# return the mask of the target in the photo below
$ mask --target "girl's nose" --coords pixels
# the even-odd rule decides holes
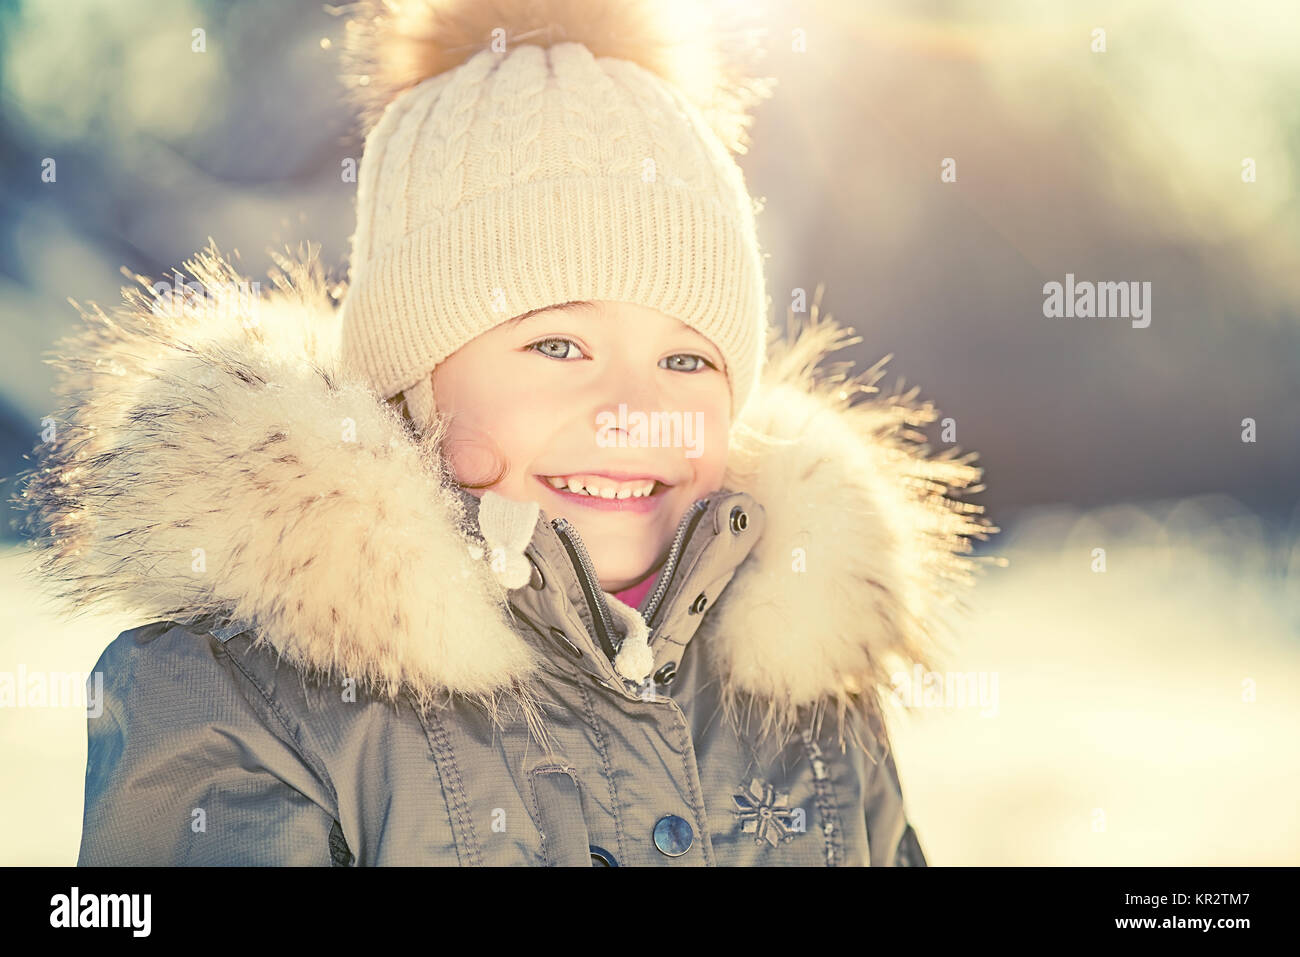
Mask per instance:
[[[668,411],[666,403],[672,398],[663,394],[663,386],[656,376],[641,369],[632,369],[626,364],[613,364],[600,383],[600,401],[602,410],[617,412],[621,404],[630,412],[651,413],[657,411]]]

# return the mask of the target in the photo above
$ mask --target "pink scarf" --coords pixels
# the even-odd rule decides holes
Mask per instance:
[[[639,582],[622,591],[614,593],[615,597],[628,606],[639,610],[641,602],[652,589],[658,577],[657,572],[649,575]]]

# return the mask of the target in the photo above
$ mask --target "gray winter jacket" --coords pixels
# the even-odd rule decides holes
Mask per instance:
[[[337,303],[312,263],[296,265],[250,314],[208,307],[161,315],[140,295],[63,346],[64,421],[25,488],[47,577],[75,604],[113,600],[150,622],[113,640],[95,667],[104,677],[104,712],[90,720],[81,865],[924,865],[878,707],[890,675],[923,662],[934,602],[970,580],[969,540],[991,529],[976,507],[948,497],[979,477],[969,458],[931,457],[909,428],[936,415],[909,395],[878,398],[862,383],[813,376],[820,357],[850,342],[849,331],[823,320],[772,351],[763,387],[732,436],[726,486],[686,512],[656,588],[636,610],[600,590],[574,529],[542,512],[521,541],[496,541],[483,512],[522,507],[489,493],[481,500],[451,484],[437,450],[377,396],[345,377],[337,362]],[[210,254],[192,267],[209,290],[242,276]],[[653,666],[628,672],[625,648],[648,647]]]

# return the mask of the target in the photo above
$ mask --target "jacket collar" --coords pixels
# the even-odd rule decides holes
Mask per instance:
[[[631,608],[603,589],[583,564],[581,539],[573,529],[556,529],[557,522],[540,509],[530,541],[522,553],[527,562],[527,583],[511,589],[508,600],[515,619],[539,639],[544,652],[610,689],[638,697],[667,682],[702,621],[763,533],[766,512],[751,494],[722,489],[696,502],[683,516],[668,555],[641,609]],[[478,499],[464,491],[463,499],[469,524],[478,529]],[[497,507],[512,507],[503,501]]]
[[[526,634],[559,627],[611,684],[615,677],[595,654],[592,612],[554,528],[540,517],[526,552],[545,587],[507,587],[484,560],[472,496],[449,483],[433,437],[415,437],[394,410],[340,367],[337,302],[314,259],[281,262],[272,290],[249,303],[247,279],[213,249],[185,264],[209,295],[161,311],[142,277],[110,318],[97,307],[81,310],[88,325],[59,343],[61,413],[54,438],[36,449],[39,466],[23,474],[22,497],[42,576],[75,607],[106,603],[151,618],[191,622],[216,616],[232,631],[249,627],[292,663],[331,678],[351,676],[383,698],[405,691],[422,707],[451,692],[496,710],[502,695],[532,707],[528,686],[548,657]],[[814,310],[811,323],[771,348],[762,385],[734,429],[724,490],[710,501],[654,624],[651,673],[674,663],[686,642],[706,636],[727,702],[758,703],[766,726],[788,728],[802,707],[876,707],[876,691],[899,668],[929,665],[937,609],[972,579],[971,540],[995,531],[976,506],[954,499],[981,475],[971,456],[930,456],[915,429],[938,415],[912,393],[883,396],[874,387],[883,361],[855,380],[816,369],[824,356],[860,340]],[[734,535],[728,522],[738,507],[752,524]],[[706,614],[689,611],[703,593]]]

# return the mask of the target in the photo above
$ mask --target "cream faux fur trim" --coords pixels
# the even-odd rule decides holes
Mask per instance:
[[[472,551],[461,504],[437,451],[438,433],[421,440],[386,402],[344,374],[338,361],[338,288],[329,289],[313,253],[281,261],[270,290],[247,302],[234,291],[247,278],[211,247],[186,265],[209,297],[186,294],[181,308],[160,308],[144,276],[110,317],[96,306],[81,310],[89,325],[58,343],[61,410],[21,493],[45,583],[78,609],[108,601],[145,619],[192,620],[211,613],[256,626],[258,636],[295,664],[333,679],[349,675],[388,698],[407,688],[423,706],[454,691],[495,711],[502,692],[527,705],[530,723],[539,718],[527,685],[536,665],[535,653],[509,623],[506,587]],[[722,669],[727,703],[758,695],[765,726],[787,728],[799,707],[870,705],[895,665],[925,660],[937,599],[948,597],[971,577],[970,541],[995,530],[974,506],[947,497],[979,479],[970,457],[929,457],[913,428],[938,414],[909,394],[877,395],[878,364],[863,381],[816,368],[826,354],[858,340],[813,309],[812,321],[797,335],[773,345],[764,383],[735,431],[726,488],[751,493],[766,510],[765,533],[700,628]]]
[[[814,708],[814,727],[825,710],[836,710],[843,731],[846,710],[861,709],[873,722],[880,718],[877,690],[890,685],[890,675],[919,663],[928,670],[943,651],[943,609],[960,604],[979,561],[966,556],[975,540],[999,531],[982,516],[982,506],[956,501],[949,493],[980,491],[974,453],[930,455],[918,428],[938,418],[931,403],[917,402],[917,390],[883,393],[876,387],[889,356],[858,376],[850,376],[846,362],[821,367],[826,356],[862,340],[850,329],[820,316],[816,303],[806,325],[771,348],[764,384],[732,439],[725,487],[753,495],[766,509],[765,532],[724,593],[725,603],[703,622],[697,635],[717,658],[723,681],[723,704],[734,721],[743,705],[765,733],[791,734],[799,708]]]

